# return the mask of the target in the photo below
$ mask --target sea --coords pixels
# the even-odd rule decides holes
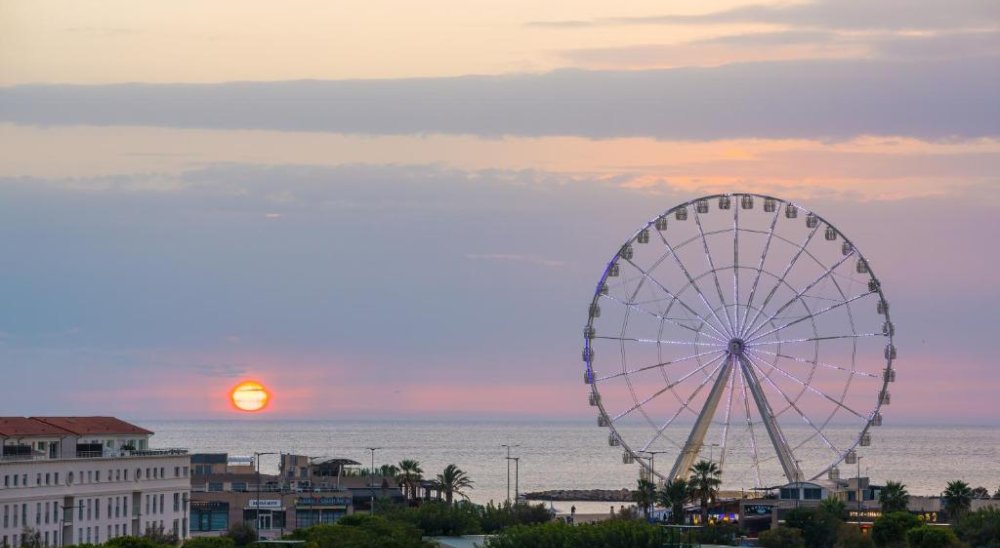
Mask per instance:
[[[146,421],[135,421],[155,432],[150,446],[185,448],[192,452],[225,452],[235,456],[249,456],[256,452],[285,452],[311,456],[350,458],[370,467],[373,455],[366,447],[375,447],[374,466],[413,458],[421,463],[425,477],[433,477],[449,464],[455,464],[467,473],[474,483],[467,496],[476,503],[505,501],[508,491],[508,463],[510,467],[510,494],[559,489],[611,489],[634,488],[639,472],[638,464],[623,464],[621,448],[608,446],[606,430],[581,421],[396,421],[382,420],[348,421],[237,420],[227,421]],[[860,465],[844,466],[840,477],[867,476],[876,484],[889,480],[902,481],[912,495],[939,495],[949,481],[961,479],[973,486],[984,486],[993,494],[1000,486],[1000,426],[886,425],[876,430],[871,447],[862,447]],[[579,512],[608,512],[610,502],[555,502],[550,504],[560,513],[568,513],[571,505]],[[752,477],[726,478],[722,489],[738,491],[755,487]],[[261,456],[261,470],[266,473],[277,473],[278,456]],[[502,444],[511,445],[510,456],[519,458],[516,469]],[[775,461],[763,465],[778,475]],[[820,463],[802,462],[803,470]],[[657,462],[657,469],[671,464]]]

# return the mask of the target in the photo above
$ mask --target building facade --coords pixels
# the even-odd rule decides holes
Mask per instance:
[[[149,449],[150,431],[111,417],[0,417],[0,545],[20,547],[26,529],[38,531],[43,544],[50,546],[104,542],[118,536],[141,535],[151,527],[187,539],[189,530],[190,462],[187,451],[176,449]]]

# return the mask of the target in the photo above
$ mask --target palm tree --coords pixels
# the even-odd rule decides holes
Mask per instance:
[[[690,499],[690,492],[687,481],[683,479],[676,479],[678,480],[668,481],[658,493],[658,502],[662,505],[671,509],[672,519],[675,524],[684,524],[684,504]]]
[[[887,481],[884,487],[879,494],[879,500],[883,514],[907,510],[909,499],[909,495],[905,485],[899,482],[891,481]]]
[[[646,479],[639,479],[637,483],[637,490],[633,494],[633,500],[642,508],[644,516],[648,519],[650,512],[650,508],[655,501],[656,493],[656,488],[654,483]]]
[[[972,491],[969,485],[965,481],[957,480],[948,483],[946,488],[942,495],[944,506],[950,519],[954,522],[956,518],[971,508]]]
[[[822,511],[841,520],[845,520],[847,516],[847,510],[845,502],[838,498],[832,496],[825,499],[819,504]]]
[[[422,478],[423,471],[418,461],[410,459],[405,459],[399,462],[398,467],[400,472],[397,476],[397,481],[404,486],[404,495],[408,498],[416,498],[416,485]]]
[[[691,469],[692,474],[688,482],[691,489],[692,496],[699,499],[702,511],[702,524],[707,524],[708,516],[708,505],[711,500],[713,503],[718,494],[718,489],[721,484],[721,471],[716,463],[706,460],[701,460],[693,465]]]
[[[454,494],[458,494],[464,498],[468,498],[463,489],[471,489],[473,482],[464,471],[460,469],[454,464],[448,464],[442,473],[437,475],[436,481],[440,489],[445,495],[448,504],[452,503]]]

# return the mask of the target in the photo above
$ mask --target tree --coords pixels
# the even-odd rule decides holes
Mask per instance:
[[[785,526],[800,530],[805,544],[811,548],[831,548],[836,540],[837,531],[842,522],[838,516],[828,513],[823,508],[797,508],[788,512],[785,517]]]
[[[906,532],[920,525],[919,519],[914,515],[907,512],[893,512],[895,513],[885,514],[875,520],[871,533],[872,539],[877,546],[884,547],[902,547],[906,545]]]
[[[179,543],[179,538],[172,532],[167,533],[162,525],[154,524],[147,524],[143,537],[159,545],[168,545],[173,546]]]
[[[650,508],[656,500],[656,488],[654,483],[646,479],[639,479],[637,482],[637,490],[632,493],[633,501],[642,509],[644,516],[648,519],[650,512]]]
[[[365,514],[354,514],[340,518],[335,524],[323,524],[297,530],[290,535],[293,540],[306,540],[306,546],[314,548],[429,548],[434,545],[422,539],[422,532],[411,524],[397,520],[390,521],[380,516],[372,516]]]
[[[716,463],[708,460],[701,460],[693,465],[691,469],[692,474],[688,482],[690,485],[692,496],[700,500],[701,510],[702,524],[708,523],[708,511],[709,501],[713,502],[718,494],[718,489],[721,484],[721,471]]]
[[[1000,487],[998,487],[996,491],[994,493],[992,497],[995,500],[1000,499]]]
[[[922,525],[908,531],[906,535],[907,546],[911,548],[940,548],[955,547],[962,546],[955,534],[951,529],[943,527],[936,527],[928,525]]]
[[[683,479],[676,479],[678,480],[668,481],[658,493],[658,502],[665,507],[671,509],[672,523],[679,524],[684,524],[684,504],[691,498],[687,481]]]
[[[837,533],[837,540],[833,548],[874,548],[874,544],[871,538],[863,533],[858,526],[852,524],[842,523],[839,527]]]
[[[125,536],[116,537],[101,545],[104,548],[162,548],[166,545],[158,544],[147,537]]]
[[[758,540],[758,544],[764,548],[805,548],[806,545],[803,539],[802,532],[794,528],[784,526],[780,526],[760,533]]]
[[[975,488],[971,491],[973,499],[989,499],[990,495],[988,489],[982,486],[980,486]]]
[[[451,504],[453,500],[454,495],[457,494],[464,498],[468,498],[464,491],[472,488],[473,482],[464,471],[460,469],[454,464],[448,464],[442,473],[437,475],[436,482],[442,493],[444,493],[447,503]]]
[[[847,518],[847,508],[845,502],[838,498],[832,496],[823,500],[820,504],[820,509],[830,516],[833,516],[842,521]]]
[[[942,495],[943,505],[951,521],[956,521],[963,514],[971,508],[972,490],[966,482],[960,480],[956,480],[948,483],[946,488]]]
[[[376,469],[377,475],[378,475],[384,478],[390,477],[395,478],[399,473],[399,469],[396,465],[390,464],[384,464]]]
[[[251,524],[244,522],[236,522],[231,525],[226,535],[227,537],[232,539],[234,543],[237,547],[247,546],[257,540],[257,532]]]
[[[417,484],[421,481],[423,472],[419,462],[411,459],[404,459],[398,463],[399,473],[396,480],[404,487],[404,494],[407,498],[412,499],[416,498],[417,494]]]
[[[893,481],[887,481],[884,487],[879,494],[879,500],[883,514],[907,510],[909,499],[909,494],[904,484]]]
[[[991,548],[1000,548],[1000,508],[994,507],[989,507],[964,514],[953,527],[959,539],[974,547]]]
[[[42,536],[40,531],[28,526],[22,528],[20,546],[23,548],[42,548],[43,546]]]

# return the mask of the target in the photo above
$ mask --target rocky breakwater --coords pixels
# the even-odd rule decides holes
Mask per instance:
[[[632,491],[623,488],[619,490],[603,489],[569,490],[551,490],[526,493],[521,495],[522,498],[527,500],[550,501],[593,501],[616,502],[631,502],[633,499]]]

